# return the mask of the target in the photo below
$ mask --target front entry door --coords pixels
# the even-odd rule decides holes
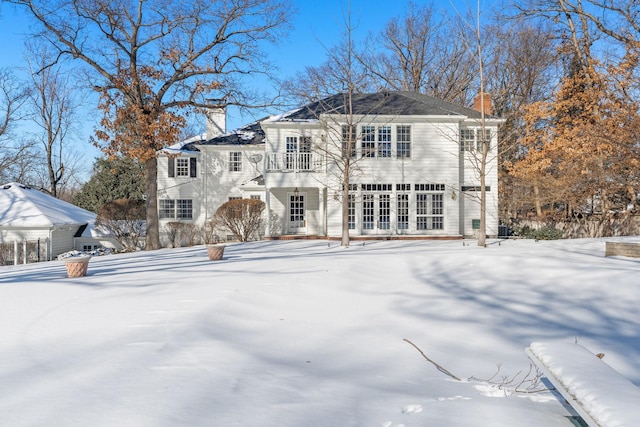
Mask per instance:
[[[306,208],[305,204],[306,194],[290,194],[289,199],[290,200],[289,207],[289,231],[294,234],[306,232]]]

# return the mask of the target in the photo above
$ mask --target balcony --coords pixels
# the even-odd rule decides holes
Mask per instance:
[[[315,172],[320,170],[322,166],[322,156],[314,153],[272,153],[267,155],[267,170],[270,171],[293,172]]]

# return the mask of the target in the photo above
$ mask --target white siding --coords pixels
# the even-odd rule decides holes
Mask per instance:
[[[479,206],[475,197],[476,192],[462,192],[462,186],[479,186],[478,168],[468,153],[460,151],[459,134],[461,126],[476,129],[478,124],[472,121],[461,122],[461,116],[373,116],[354,118],[359,135],[362,125],[387,126],[391,128],[391,157],[363,157],[361,141],[358,137],[357,155],[352,166],[351,184],[357,185],[355,196],[356,229],[350,231],[353,236],[364,234],[404,234],[450,236],[473,235],[472,220],[479,218]],[[159,162],[159,198],[189,198],[194,200],[194,223],[202,224],[213,216],[217,208],[231,197],[249,196],[257,191],[255,186],[251,186],[251,193],[243,193],[240,185],[264,173],[266,193],[261,199],[268,203],[271,217],[276,219],[270,225],[270,235],[289,234],[289,197],[296,189],[306,196],[306,227],[304,232],[310,235],[324,234],[325,214],[327,226],[326,234],[338,237],[341,233],[341,170],[336,161],[341,149],[341,116],[323,117],[316,121],[264,121],[265,145],[239,146],[199,146],[201,152],[198,156],[198,176],[194,178],[166,178],[166,162]],[[390,224],[389,228],[379,227],[371,230],[363,229],[364,184],[389,184],[388,191],[373,191],[375,198],[388,193]],[[442,203],[442,228],[417,230],[417,194],[427,190],[416,191],[416,185],[437,185],[438,203]],[[498,234],[496,135],[498,121],[491,123],[492,139],[486,183],[491,188],[487,195],[487,231],[489,235]],[[311,138],[313,167],[308,169],[282,167],[274,168],[268,159],[280,159],[287,151],[287,137]],[[411,126],[411,158],[397,158],[397,126]],[[401,193],[409,196],[409,229],[397,228],[398,197]],[[229,172],[229,155],[231,151],[242,152],[243,159],[242,172]],[[263,161],[257,164],[247,161],[254,154],[263,155]]]

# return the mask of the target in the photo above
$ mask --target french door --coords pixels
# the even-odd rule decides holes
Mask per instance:
[[[380,231],[387,232],[391,229],[391,199],[390,194],[369,194],[365,193],[362,197],[362,230],[363,234],[374,234]]]
[[[306,194],[289,194],[289,232],[294,234],[306,232]]]

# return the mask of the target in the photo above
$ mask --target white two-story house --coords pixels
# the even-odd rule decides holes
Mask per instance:
[[[490,98],[485,94],[485,119],[482,123],[479,102],[471,109],[413,92],[382,92],[370,94],[354,94],[350,102],[345,94],[338,94],[287,113],[266,118],[232,132],[212,133],[224,131],[224,111],[216,110],[209,117],[207,135],[193,138],[168,148],[160,154],[158,173],[160,225],[172,221],[181,221],[203,225],[211,219],[219,206],[231,198],[258,198],[265,202],[267,215],[265,239],[293,235],[338,238],[342,231],[343,176],[345,165],[349,165],[348,227],[351,237],[410,238],[457,238],[474,236],[480,225],[480,173],[482,140],[487,141],[489,149],[485,165],[487,235],[498,235],[497,133],[503,120],[490,115]]]

